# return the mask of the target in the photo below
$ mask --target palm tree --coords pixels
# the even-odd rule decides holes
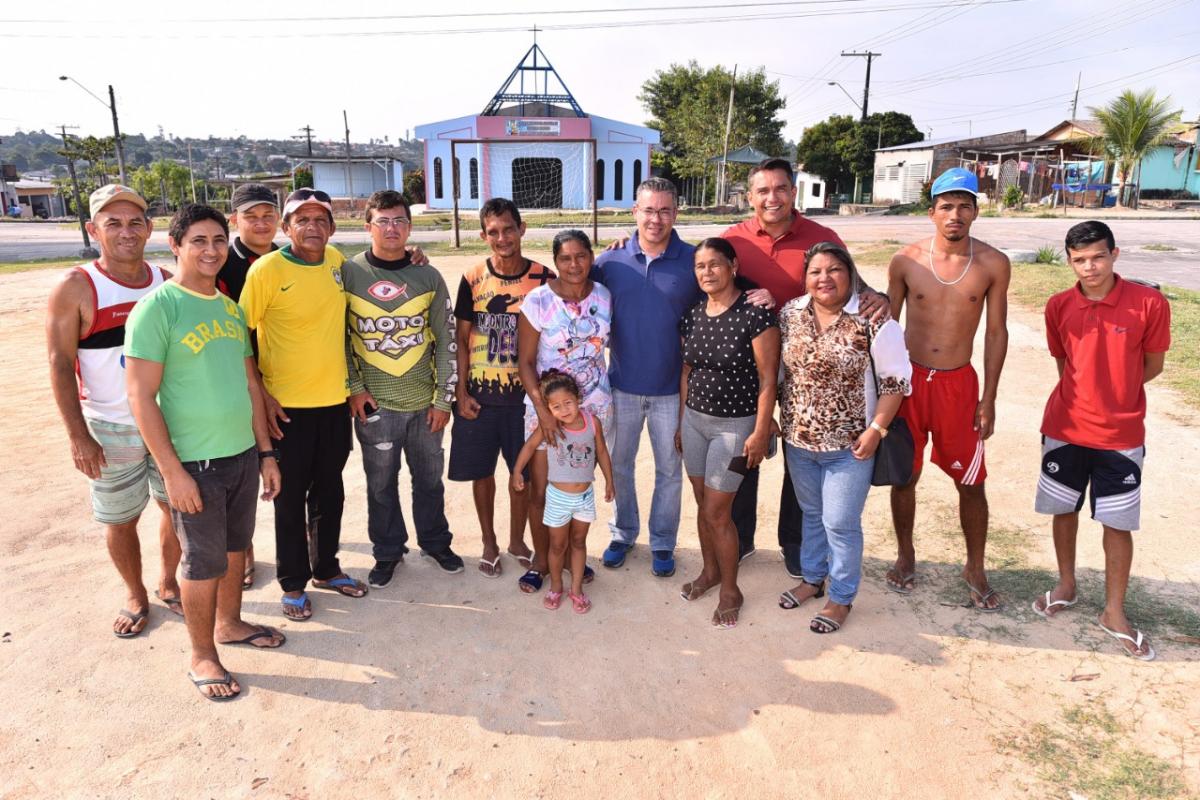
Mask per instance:
[[[1102,108],[1092,107],[1089,111],[1100,124],[1103,133],[1088,142],[1093,152],[1103,153],[1115,163],[1118,188],[1118,204],[1127,206],[1125,189],[1142,160],[1152,149],[1160,145],[1171,135],[1174,124],[1180,119],[1181,111],[1169,111],[1170,98],[1157,99],[1153,89],[1137,92],[1127,89]]]

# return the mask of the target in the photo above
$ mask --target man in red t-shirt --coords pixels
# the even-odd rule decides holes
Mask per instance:
[[[805,293],[805,255],[812,246],[821,242],[832,242],[845,249],[845,245],[836,232],[805,217],[795,209],[796,188],[792,166],[785,158],[766,159],[752,168],[748,178],[748,199],[754,215],[725,231],[721,236],[733,245],[738,258],[738,277],[755,287],[768,290],[778,307]],[[778,529],[778,539],[788,573],[795,578],[802,578],[799,557],[801,538],[801,513],[785,463],[785,476],[781,493]],[[757,519],[757,500],[759,471],[756,467],[747,474],[740,485],[732,507],[732,515],[738,532],[740,558],[744,559],[753,553]],[[860,299],[861,313],[869,317],[888,313],[887,297],[865,287]]]
[[[1046,405],[1042,426],[1042,459],[1035,506],[1039,513],[1053,514],[1053,534],[1060,574],[1058,585],[1033,602],[1033,610],[1046,619],[1077,603],[1074,569],[1078,518],[1085,491],[1090,486],[1091,516],[1103,525],[1103,544],[1106,557],[1106,600],[1099,627],[1120,641],[1128,656],[1149,661],[1156,653],[1142,632],[1131,627],[1123,609],[1133,554],[1132,531],[1139,528],[1146,403],[1144,384],[1161,373],[1170,343],[1170,307],[1159,291],[1121,278],[1113,269],[1119,253],[1111,230],[1103,222],[1089,221],[1074,225],[1066,234],[1066,255],[1079,280],[1075,287],[1051,297],[1044,311],[1048,346],[1057,363],[1060,379]]]

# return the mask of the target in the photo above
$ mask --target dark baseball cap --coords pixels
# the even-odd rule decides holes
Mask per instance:
[[[262,183],[249,183],[238,186],[232,194],[231,206],[233,212],[239,212],[256,205],[265,204],[278,208],[278,197],[272,189]]]

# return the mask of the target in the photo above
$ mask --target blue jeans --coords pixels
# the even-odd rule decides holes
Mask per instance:
[[[648,426],[655,466],[655,481],[649,515],[649,542],[652,551],[674,550],[679,526],[682,488],[682,459],[674,444],[675,435],[679,427],[679,395],[647,396],[630,394],[613,389],[614,425],[605,433],[613,465],[616,512],[610,527],[612,540],[632,545],[638,537],[640,526],[635,467],[643,426]]]
[[[399,560],[407,550],[408,534],[400,503],[398,484],[402,456],[406,457],[412,478],[414,521],[416,525],[418,546],[426,552],[439,552],[449,547],[452,537],[445,514],[443,474],[444,454],[442,445],[443,431],[432,433],[426,420],[427,411],[398,412],[380,408],[369,415],[365,424],[354,418],[355,431],[361,446],[367,486],[369,537],[373,545],[373,555],[378,560]]]
[[[785,444],[785,455],[798,501],[803,513],[803,538],[800,550],[803,578],[807,583],[818,584],[829,577],[829,598],[839,605],[850,605],[855,598],[861,581],[863,550],[863,533],[861,519],[873,472],[873,458],[863,461],[856,459],[849,449],[830,452],[817,452]]]

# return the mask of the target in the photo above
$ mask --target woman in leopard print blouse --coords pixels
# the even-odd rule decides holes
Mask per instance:
[[[873,473],[874,454],[904,396],[910,393],[911,368],[901,327],[893,320],[873,323],[858,315],[858,294],[861,283],[852,258],[843,247],[827,242],[814,245],[806,255],[806,294],[786,304],[780,312],[783,378],[780,384],[781,424],[788,467],[803,514],[803,541],[801,547],[802,583],[781,595],[780,607],[792,609],[809,599],[823,597],[828,579],[829,600],[809,625],[814,633],[830,633],[839,629],[848,616],[860,582],[863,551],[862,513]]]

